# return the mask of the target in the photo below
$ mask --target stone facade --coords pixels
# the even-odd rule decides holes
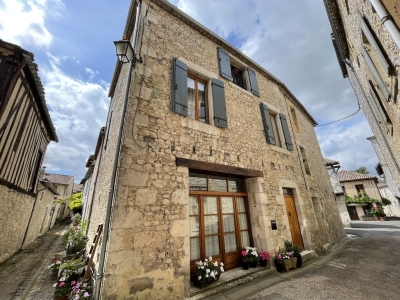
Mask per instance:
[[[222,173],[223,168],[240,172],[261,172],[262,176],[241,176],[246,182],[249,213],[254,247],[272,252],[283,246],[284,241],[292,239],[283,190],[289,188],[293,189],[293,196],[303,242],[306,249],[322,251],[325,243],[338,243],[345,234],[314,129],[315,122],[298,100],[292,95],[285,85],[252,60],[167,2],[152,1],[150,8],[144,0],[140,9],[138,40],[133,39],[137,55],[143,57],[143,63],[137,62],[132,77],[120,153],[116,156],[129,65],[117,65],[110,91],[111,101],[105,137],[101,148],[102,158],[96,161],[100,172],[91,179],[90,185],[96,182],[89,228],[89,240],[91,240],[98,224],[105,222],[108,201],[112,201],[109,235],[108,244],[104,268],[105,274],[101,290],[103,299],[184,299],[189,297],[190,251],[189,194],[189,167],[178,160],[214,166],[214,172]],[[209,125],[171,112],[171,89],[174,57],[185,64],[191,74],[204,80],[209,106]],[[251,80],[247,76],[248,91],[220,76],[217,47],[223,48],[237,66],[250,67],[256,74],[259,96],[253,94],[249,86]],[[282,121],[277,117],[277,132],[281,147],[267,143],[259,103],[267,105],[270,111],[287,116],[288,131],[284,132]],[[213,119],[218,109],[212,105],[213,92],[212,79],[223,80],[228,128],[216,127],[217,120]],[[129,13],[125,34],[131,38],[134,27],[135,11],[132,7]],[[110,186],[115,159],[119,159],[114,198]],[[94,264],[98,275],[102,274],[99,257],[103,245],[99,245]],[[289,132],[294,151],[287,150],[285,136]],[[278,230],[272,230],[271,221],[276,221]]]
[[[400,124],[399,91],[400,52],[399,43],[400,39],[399,22],[399,16],[395,1],[389,0],[382,0],[366,1],[362,0],[348,1],[324,0],[333,31],[332,36],[339,63],[344,77],[348,77],[375,136],[374,148],[379,158],[378,152],[385,162],[385,166],[393,179],[393,189],[398,191],[400,187],[400,135],[398,131]],[[382,19],[376,12],[383,8],[387,10],[389,18]],[[391,22],[398,31],[390,33],[385,26]],[[379,9],[373,6],[383,5]]]

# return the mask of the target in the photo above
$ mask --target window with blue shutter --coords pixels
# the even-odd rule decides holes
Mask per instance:
[[[233,80],[231,71],[231,67],[229,55],[226,51],[221,48],[218,47],[218,59],[220,74],[223,77],[231,81]]]
[[[171,110],[179,114],[184,116],[188,116],[188,111],[187,88],[187,68],[186,64],[176,58],[173,58],[172,82],[172,89],[171,94],[172,92]]]
[[[285,115],[283,114],[279,114],[283,131],[285,140],[286,148],[291,151],[293,151],[293,146],[291,138],[289,129],[287,120]]]
[[[260,106],[262,118],[264,129],[265,134],[267,143],[271,144],[275,144],[275,139],[273,134],[269,112],[267,105],[263,103],[260,103]]]
[[[258,84],[255,71],[250,68],[247,68],[248,72],[249,79],[250,83],[250,86],[251,92],[259,97],[260,96],[259,91]]]
[[[224,87],[224,83],[222,81],[213,78],[212,81],[212,93],[213,97],[214,119],[214,125],[221,128],[228,128],[227,117],[225,99]]]

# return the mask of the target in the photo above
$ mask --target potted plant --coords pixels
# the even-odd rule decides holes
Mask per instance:
[[[275,255],[274,260],[274,264],[276,268],[277,272],[283,272],[283,260],[282,255],[278,252],[276,252]]]
[[[52,275],[56,280],[57,278],[59,269],[62,262],[60,258],[54,257],[52,260],[52,264],[47,267],[47,269],[51,269],[52,273]]]
[[[68,297],[68,300],[79,300],[84,299],[88,300],[91,299],[91,286],[89,286],[87,282],[83,282],[79,281],[77,282],[73,281],[72,283],[71,281],[72,289]]]
[[[292,258],[290,259],[296,260],[296,267],[300,268],[302,265],[302,258],[300,254],[302,250],[299,246],[293,244],[293,242],[286,240],[284,244],[285,244],[285,251],[287,252],[291,252],[292,254]]]
[[[78,213],[76,213],[76,215],[75,213],[71,219],[72,223],[73,221],[73,226],[77,226],[81,220],[81,215]]]
[[[265,251],[261,251],[259,254],[260,260],[260,265],[264,267],[266,267],[270,258],[270,253]]]
[[[259,256],[257,250],[257,248],[248,246],[241,252],[242,258],[242,262],[246,262],[252,267],[256,268],[259,260]],[[245,267],[244,269],[246,269]],[[243,267],[243,264],[242,265]]]
[[[203,263],[203,261],[196,261],[195,264],[196,264],[198,268],[196,274],[191,277],[194,285],[199,288],[203,288],[216,281],[219,279],[221,273],[225,271],[224,270],[223,266],[225,265],[221,262],[219,265],[217,261],[212,262],[212,258],[211,255],[208,259],[206,258]]]
[[[55,299],[58,300],[67,300],[72,288],[70,283],[63,281],[61,281],[54,284],[53,287],[55,287]]]
[[[87,223],[87,221],[80,223],[80,226],[74,227],[70,227],[64,235],[63,238],[63,245],[66,249],[66,253],[67,255],[66,259],[75,258],[82,256],[87,242],[87,238],[85,234]]]
[[[60,266],[61,274],[63,280],[69,282],[71,282],[75,280],[78,280],[83,270],[85,262],[84,262],[83,258],[80,258],[76,259],[72,259],[64,261]]]

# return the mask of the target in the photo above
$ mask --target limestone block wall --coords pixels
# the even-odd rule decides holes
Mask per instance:
[[[260,93],[258,97],[219,76],[217,50],[221,43],[210,39],[163,9],[163,1],[153,1],[150,9],[146,15],[147,1],[143,1],[142,12],[150,22],[144,26],[142,51],[143,63],[138,63],[133,74],[124,133],[115,203],[113,208],[110,240],[107,255],[103,295],[104,299],[120,299],[132,297],[140,299],[184,299],[189,297],[189,276],[190,252],[188,199],[189,191],[188,180],[189,168],[176,166],[176,157],[263,171],[264,177],[246,179],[254,245],[263,250],[276,251],[291,236],[282,188],[293,188],[296,208],[303,240],[306,248],[321,250],[325,241],[321,239],[311,197],[317,198],[326,216],[324,223],[330,242],[337,242],[345,235],[311,119],[291,95],[278,84],[275,79],[259,69],[243,56],[234,56],[240,63],[255,69]],[[172,60],[175,56],[184,61],[192,71],[208,78],[217,78],[224,81],[228,128],[224,129],[180,116],[170,110],[171,100]],[[109,145],[101,162],[90,228],[90,235],[104,218],[115,144],[119,122],[113,121]],[[273,112],[286,114],[294,147],[294,152],[266,143],[259,103],[264,101]],[[110,108],[116,119],[120,116],[126,82],[127,66],[122,67]],[[307,156],[311,175],[306,175],[298,146],[303,148]],[[295,110],[297,124],[292,124],[290,107]],[[271,220],[277,220],[278,230],[271,230]],[[284,144],[282,129],[279,125],[280,140]]]
[[[358,180],[356,181],[349,181],[341,182],[341,183],[345,188],[345,192],[348,196],[353,197],[357,195],[357,191],[355,187],[355,185],[360,185],[362,184],[367,195],[372,198],[380,200],[381,196],[374,180]]]
[[[2,209],[0,216],[0,223],[2,227],[0,234],[0,263],[10,257],[16,252],[20,250],[27,224],[34,201],[34,197],[16,191],[8,188],[0,184],[0,206]]]
[[[388,32],[380,20],[379,16],[375,13],[370,1],[357,0],[355,1],[350,1],[340,0],[338,3],[345,32],[350,53],[350,60],[355,73],[346,65],[350,81],[360,102],[371,128],[376,138],[385,161],[399,190],[400,184],[400,136],[399,132],[400,120],[400,108],[398,104],[399,98],[399,67],[397,62],[400,57],[400,50],[396,45]],[[361,30],[357,18],[357,12],[360,12],[368,22],[377,42],[387,59],[392,71],[390,78],[386,80],[392,97],[388,103],[378,88],[377,92],[386,111],[391,120],[392,124],[379,124],[373,110],[374,109],[369,98],[369,94],[370,86],[367,78],[374,80],[372,75],[362,56],[362,51],[363,43]],[[396,9],[392,7],[387,10]]]

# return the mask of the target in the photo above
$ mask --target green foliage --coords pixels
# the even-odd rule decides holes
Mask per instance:
[[[81,215],[78,213],[76,213],[76,215],[75,213],[71,219],[72,222],[75,223],[79,223],[81,220]]]
[[[361,166],[357,169],[353,170],[353,172],[357,172],[363,174],[369,174],[369,172],[365,166]]]
[[[70,197],[65,200],[68,200],[69,202],[69,206],[70,210],[71,210],[75,212],[83,210],[82,209],[82,192],[81,192],[74,194],[70,196]]]
[[[85,262],[83,258],[79,258],[77,259],[73,259],[67,260],[63,263],[62,263],[60,267],[62,276],[66,281],[70,281],[68,280],[73,274],[74,276],[73,277],[79,276],[81,271],[80,269],[84,267],[84,264]]]
[[[66,204],[66,199],[57,199],[53,201],[53,204]]]
[[[303,250],[298,246],[293,244],[293,242],[286,240],[284,243],[286,252],[293,252],[293,256],[296,257]]]
[[[386,198],[382,197],[382,205],[386,205],[384,206],[392,204],[391,200]]]
[[[80,226],[76,227],[72,227],[68,229],[63,238],[63,245],[66,249],[66,253],[69,254],[74,254],[82,250],[85,246],[87,242],[87,238],[85,235],[86,228],[88,223],[88,221],[80,222]]]
[[[367,205],[371,205],[372,202],[380,203],[379,200],[372,198],[365,194],[365,192],[361,192],[362,195],[361,196],[357,196],[351,197],[347,195],[345,195],[345,203],[348,204],[352,203],[356,204]]]
[[[386,215],[383,211],[382,206],[379,206],[378,204],[378,210],[375,210],[372,206],[371,213],[372,214],[378,218],[382,217],[386,217]]]

